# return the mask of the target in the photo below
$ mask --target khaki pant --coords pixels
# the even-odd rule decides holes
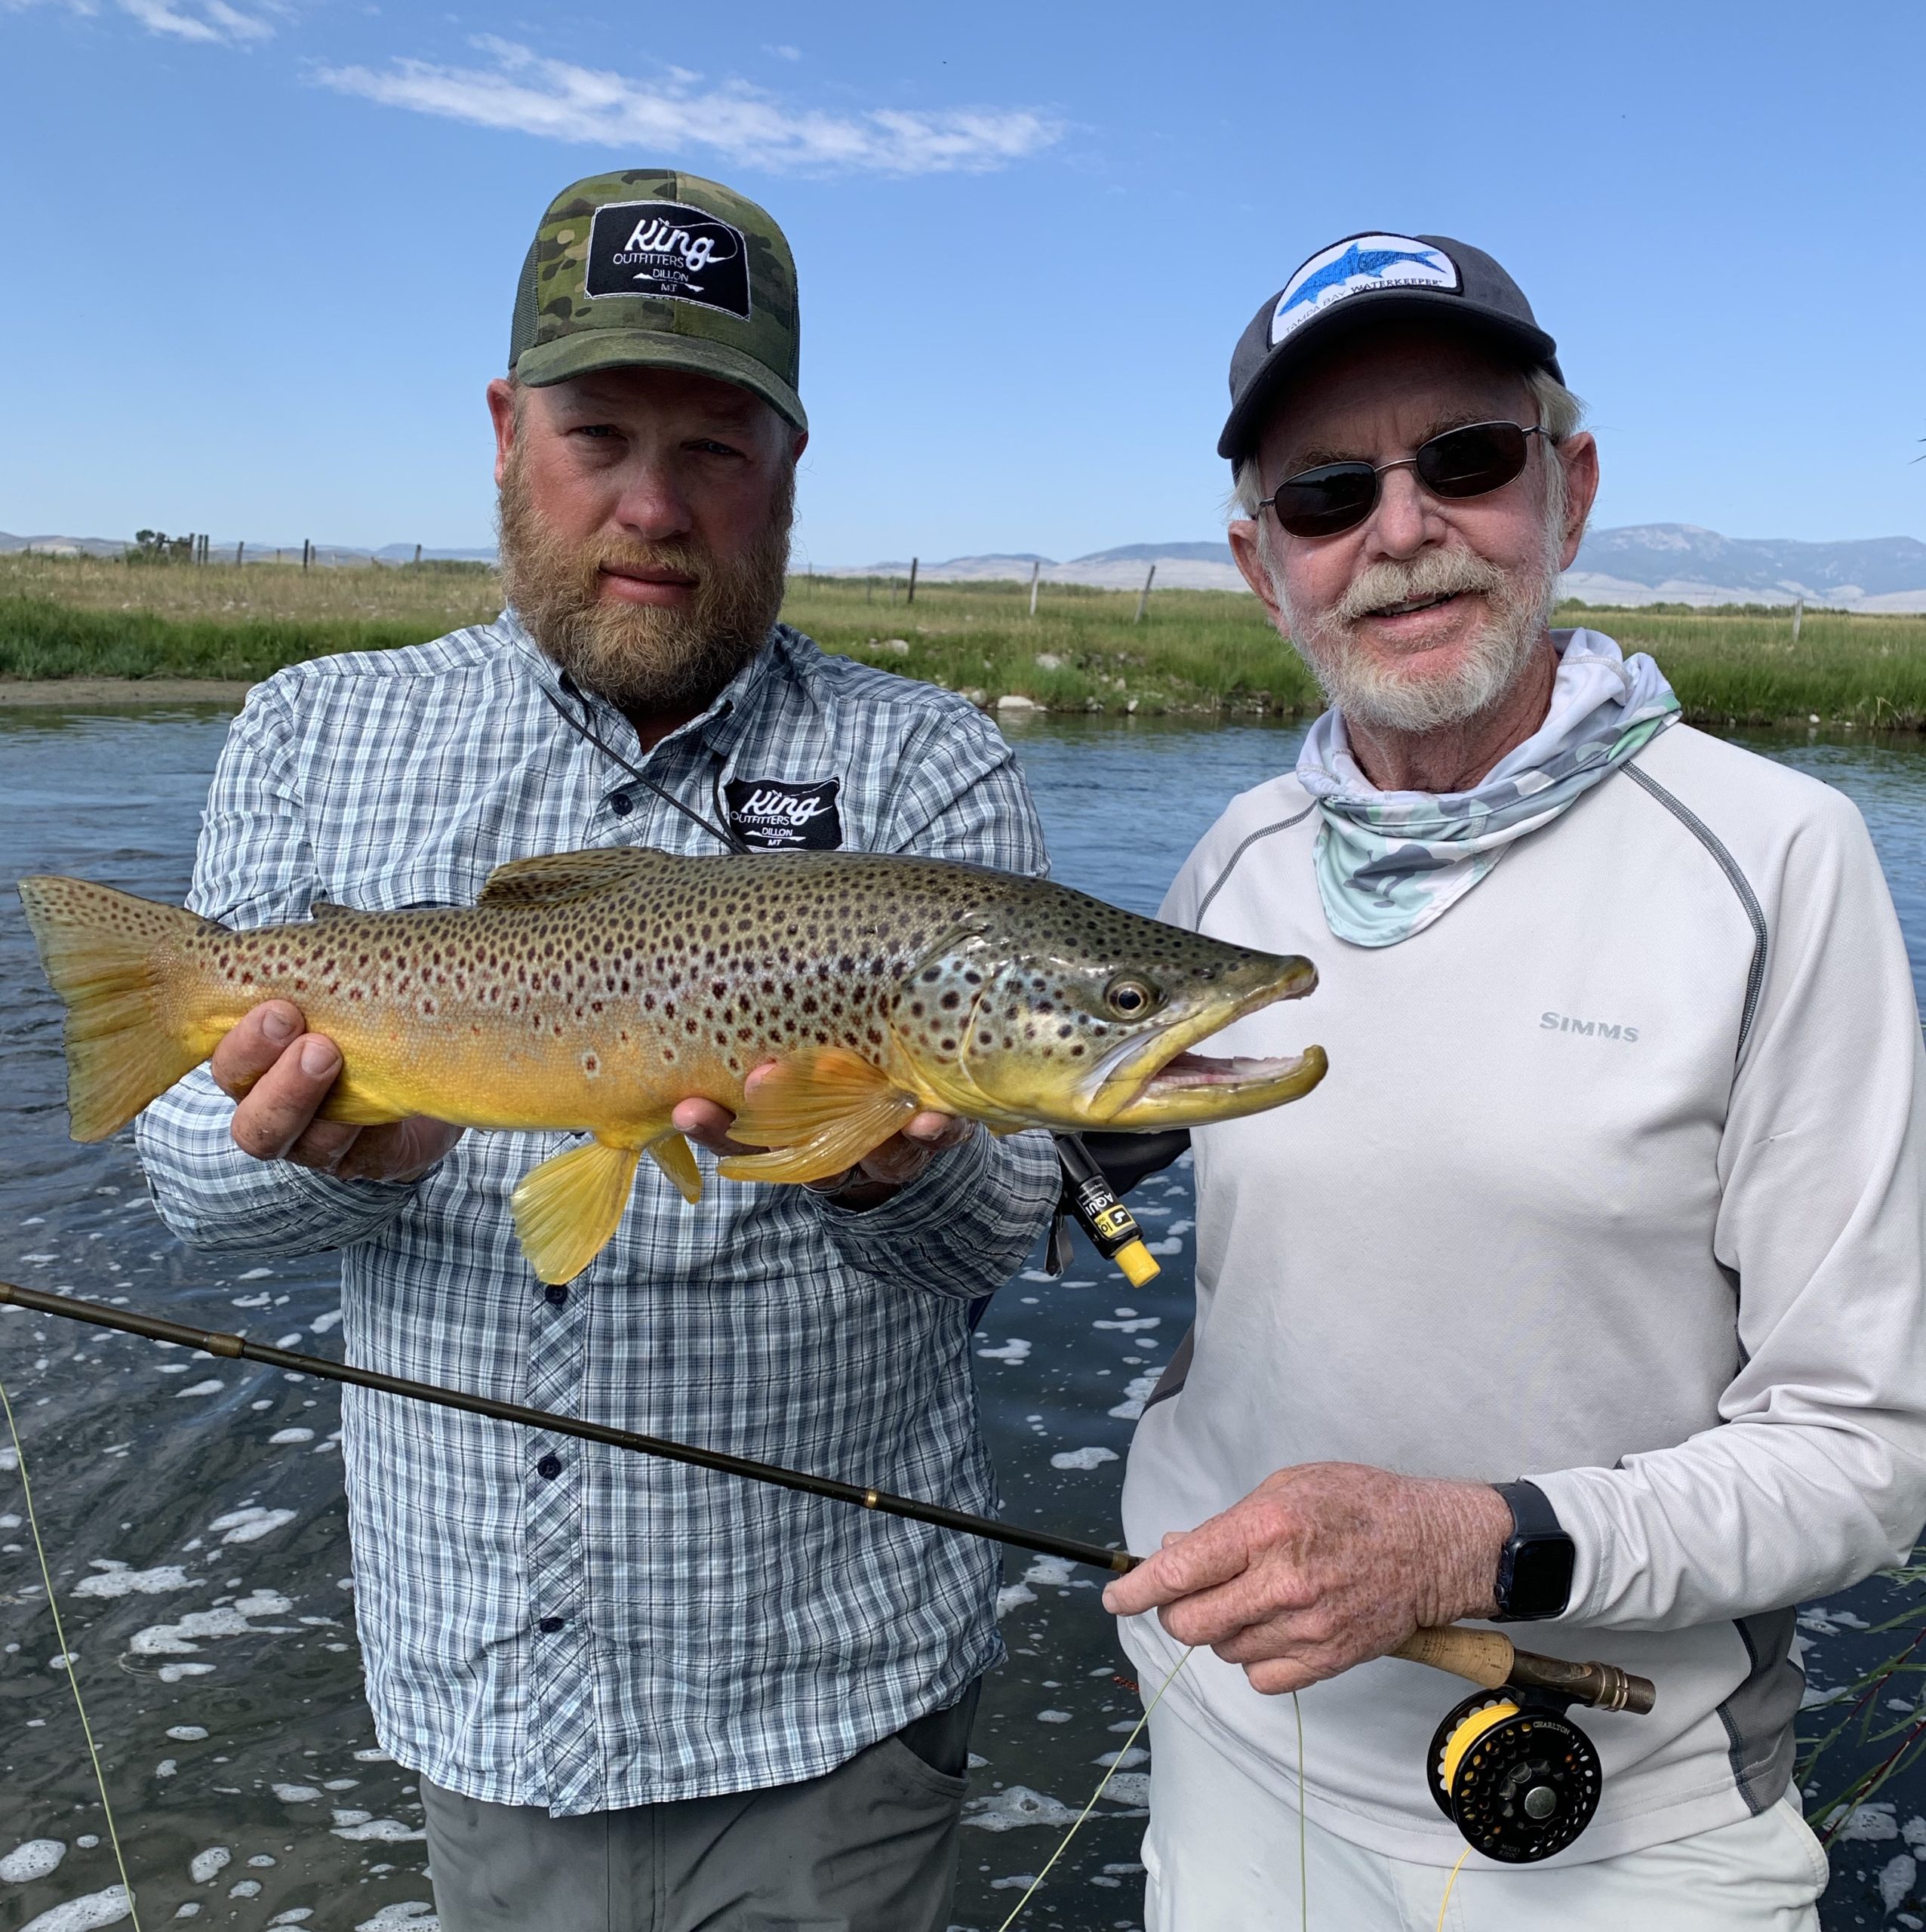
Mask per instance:
[[[1146,1932],[1436,1932],[1450,1869],[1372,1853],[1306,1820],[1304,1829],[1308,1897],[1300,1894],[1297,1813],[1249,1778],[1223,1752],[1165,1707],[1152,1717],[1151,1820],[1144,1844]],[[1565,1867],[1503,1866],[1468,1860],[1452,1886],[1442,1921],[1446,1932],[1819,1932],[1816,1904],[1828,1878],[1825,1855],[1790,1798],[1756,1817],[1639,1851]]]
[[[954,1889],[969,1726],[977,1699],[974,1687],[956,1707],[925,1718],[817,1779],[763,1790],[557,1819],[539,1807],[506,1807],[466,1798],[421,1780],[433,1886],[442,1932],[944,1932]]]

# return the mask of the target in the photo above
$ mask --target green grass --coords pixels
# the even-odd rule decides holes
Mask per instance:
[[[924,584],[911,605],[900,582],[801,577],[791,579],[784,615],[832,651],[957,690],[986,706],[1014,694],[1051,709],[1114,713],[1294,715],[1317,707],[1316,688],[1290,647],[1272,632],[1254,598],[1228,592],[1158,590],[1137,623],[1135,592],[1045,585],[1032,619],[1025,584]],[[496,577],[481,566],[445,569],[129,565],[112,560],[0,558],[0,678],[147,678],[258,679],[288,663],[334,651],[405,645],[492,616],[500,604]],[[1795,645],[1789,613],[1749,607],[1709,612],[1665,607],[1608,611],[1571,606],[1559,620],[1589,623],[1657,657],[1694,721],[1722,728],[1820,721],[1879,729],[1926,730],[1926,618],[1808,614]]]

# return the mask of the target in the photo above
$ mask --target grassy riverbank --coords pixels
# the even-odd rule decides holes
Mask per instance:
[[[962,691],[986,706],[1012,695],[1051,709],[1148,714],[1291,715],[1315,707],[1316,690],[1291,648],[1270,630],[1254,598],[1226,592],[1158,590],[1138,623],[1136,593],[1046,585],[1032,619],[1026,586],[923,584],[910,605],[900,580],[792,578],[784,615],[832,650]],[[0,697],[7,681],[89,678],[256,680],[287,663],[331,652],[407,645],[494,615],[500,601],[495,574],[480,565],[302,571],[294,565],[186,567],[14,555],[0,558]],[[1560,620],[1591,623],[1658,659],[1693,721],[1721,727],[1820,721],[1880,729],[1926,730],[1926,617],[1862,617],[1809,612],[1795,645],[1789,614],[1771,611],[1592,611],[1572,608]]]

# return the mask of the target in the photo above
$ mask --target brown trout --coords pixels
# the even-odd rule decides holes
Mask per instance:
[[[891,1137],[921,1107],[947,1110],[1005,1133],[1028,1127],[1150,1130],[1228,1119],[1297,1099],[1326,1071],[1321,1048],[1285,1060],[1209,1060],[1188,1049],[1242,1014],[1315,986],[1312,964],[1223,943],[1030,878],[943,860],[830,851],[691,858],[621,847],[525,859],[496,869],[474,907],[374,913],[318,903],[310,921],[241,931],[88,881],[45,875],[19,888],[50,980],[64,1001],[71,1133],[82,1142],[106,1138],[202,1060],[251,1008],[272,998],[291,1001],[344,1060],[324,1116],[368,1124],[422,1114],[468,1128],[586,1131],[595,1137],[533,1169],[512,1196],[518,1236],[541,1280],[572,1279],[613,1236],[646,1151],[691,1202],[703,1184],[691,1149],[669,1119],[678,1100],[701,1095],[735,1112],[734,1139],[767,1152],[723,1159],[725,1178],[801,1183],[838,1174]],[[745,1099],[745,1076],[771,1060],[775,1069]]]

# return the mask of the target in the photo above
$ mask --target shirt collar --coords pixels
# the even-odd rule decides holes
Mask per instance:
[[[762,646],[703,712],[659,741],[648,755],[669,746],[702,743],[726,758],[767,694],[765,687],[780,657],[786,664],[792,654],[795,635],[786,625],[776,624]],[[599,695],[584,691],[545,652],[511,605],[503,611],[495,627],[515,654],[519,669],[565,703],[588,707],[598,734],[639,763],[645,761],[634,726],[618,708]]]

